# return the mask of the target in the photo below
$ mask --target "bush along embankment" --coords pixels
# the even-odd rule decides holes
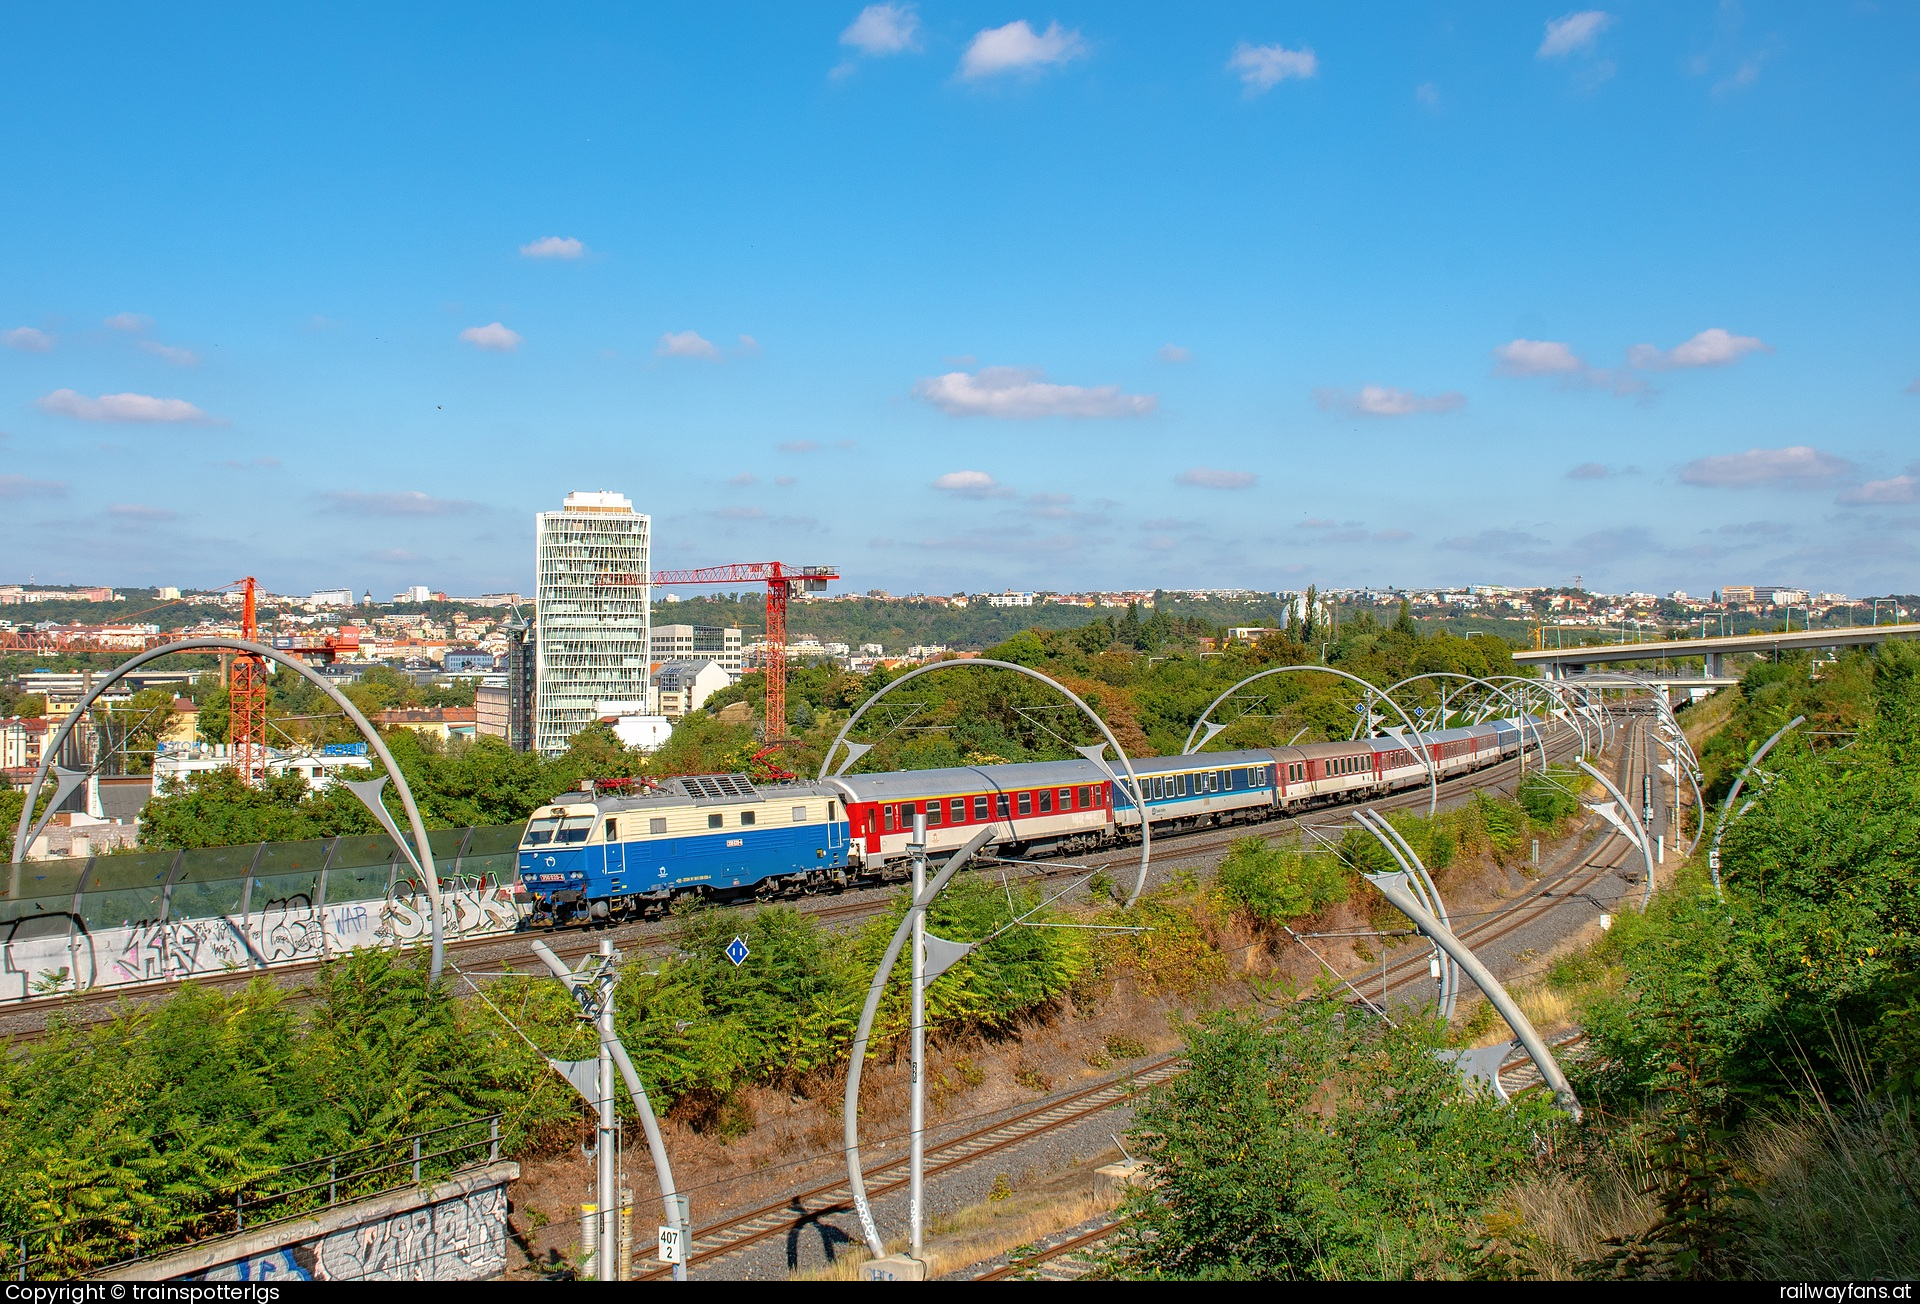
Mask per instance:
[[[575,1113],[563,1088],[527,1046],[465,1003],[430,993],[421,964],[369,950],[324,969],[300,1005],[264,979],[230,994],[185,985],[163,1002],[123,1010],[108,1022],[82,1027],[56,1020],[47,1036],[0,1059],[0,1256],[13,1276],[24,1239],[35,1279],[61,1278],[233,1229],[237,1196],[254,1208],[252,1220],[291,1213],[326,1200],[326,1190],[278,1203],[273,1196],[316,1181],[314,1170],[291,1167],[353,1150],[342,1195],[391,1184],[391,1174],[352,1175],[411,1154],[398,1138],[499,1113],[506,1152],[526,1150]],[[428,1161],[429,1173],[451,1161]]]
[[[1768,756],[1752,809],[1727,828],[1720,893],[1697,862],[1642,915],[1628,914],[1588,953],[1557,964],[1548,983],[1577,1008],[1592,1049],[1574,1077],[1597,1119],[1565,1163],[1509,1191],[1490,1224],[1496,1262],[1512,1271],[1554,1276],[1823,1279],[1910,1277],[1920,1271],[1920,1143],[1912,1102],[1920,1074],[1920,654],[1891,642],[1874,654],[1756,666],[1743,681],[1724,736],[1743,740],[1745,752],[1722,748],[1720,789],[1750,751],[1795,713],[1847,728],[1796,730]]]

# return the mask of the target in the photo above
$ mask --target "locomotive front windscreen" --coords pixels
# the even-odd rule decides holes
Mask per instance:
[[[586,841],[592,829],[594,816],[588,815],[576,815],[563,818],[550,816],[533,818],[529,822],[522,845],[532,847],[550,843],[561,844],[581,843]]]

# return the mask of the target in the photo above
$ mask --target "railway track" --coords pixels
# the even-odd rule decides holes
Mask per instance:
[[[1013,1116],[928,1146],[925,1175],[932,1177],[1088,1120],[1179,1074],[1182,1056],[1160,1057],[1119,1075],[1038,1104]],[[824,1182],[781,1200],[726,1217],[694,1232],[688,1267],[716,1261],[853,1208],[851,1190],[844,1179]],[[1613,833],[1595,839],[1572,866],[1536,884],[1497,913],[1456,931],[1477,950],[1536,922],[1617,870],[1618,855],[1628,849],[1624,839]],[[870,1201],[906,1186],[906,1156],[903,1152],[865,1169]],[[1387,995],[1428,978],[1425,952],[1387,966]],[[1630,737],[1615,772],[1630,781],[1637,749]],[[641,1280],[664,1279],[670,1270],[661,1267],[636,1276]],[[884,1145],[865,1147],[868,1153],[882,1153]],[[903,1147],[904,1136],[886,1140]],[[1337,808],[1329,812],[1329,820],[1341,818]],[[1593,864],[1603,854],[1607,863]]]
[[[44,1036],[47,1017],[57,1011],[90,1023],[111,1017],[119,1002],[161,999],[186,981],[217,989],[239,988],[264,975],[285,986],[318,971],[327,961],[319,960],[264,970],[239,970],[230,974],[200,975],[172,982],[95,989],[79,993],[22,1002],[0,1010],[0,1036],[18,1046]],[[1192,858],[1222,850],[1240,838],[1281,829],[1291,822],[1316,828],[1340,822],[1355,804],[1367,804],[1386,811],[1415,807],[1427,801],[1428,789],[1412,788],[1371,802],[1337,805],[1263,821],[1154,836],[1163,860]],[[597,951],[599,939],[611,931],[617,946],[658,953],[673,950],[669,922],[640,921],[600,930],[568,930],[540,935],[563,960],[575,961]],[[525,949],[531,934],[517,932],[449,941],[444,950],[453,966],[536,970]],[[822,922],[851,922],[891,910],[897,885],[857,889],[857,899],[818,903],[804,897],[796,908]],[[1137,844],[1058,865],[1031,863],[1030,879],[1043,882],[1081,875],[1092,869],[1119,870],[1137,862]],[[1509,761],[1442,782],[1439,795],[1444,799],[1516,781],[1517,762]],[[1563,757],[1576,747],[1564,729],[1548,743],[1549,761]]]

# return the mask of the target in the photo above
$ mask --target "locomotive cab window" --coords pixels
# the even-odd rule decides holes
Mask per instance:
[[[574,844],[586,842],[593,829],[595,817],[590,816],[568,816],[563,819],[554,840],[562,844]]]
[[[618,820],[614,818],[607,818],[604,823],[604,840],[610,844],[619,840],[618,829]]]

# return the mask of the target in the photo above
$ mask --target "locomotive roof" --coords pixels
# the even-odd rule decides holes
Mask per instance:
[[[829,785],[813,782],[752,783],[743,776],[679,776],[663,781],[663,786],[638,796],[608,796],[590,797],[584,792],[559,794],[546,805],[572,810],[591,805],[599,814],[658,808],[733,805],[808,797],[839,798],[841,794]]]

